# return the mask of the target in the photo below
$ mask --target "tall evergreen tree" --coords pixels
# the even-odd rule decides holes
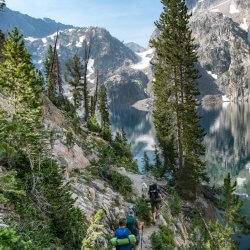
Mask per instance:
[[[95,115],[97,106],[98,99],[99,83],[99,71],[97,68],[96,73],[96,83],[94,95],[91,98],[91,116]]]
[[[246,219],[242,214],[243,201],[235,194],[237,184],[236,181],[232,181],[232,179],[230,175],[230,173],[228,173],[224,180],[224,183],[222,191],[223,198],[222,203],[223,207],[225,210],[225,220],[228,226],[233,227],[235,232],[237,229],[243,230],[246,225],[245,220],[246,222]]]
[[[31,141],[37,146],[37,141],[40,137],[40,132],[42,121],[41,117],[42,111],[41,90],[43,82],[32,63],[30,55],[25,47],[23,37],[15,27],[14,30],[10,33],[2,50],[3,60],[0,64],[0,92],[5,97],[10,108],[10,109],[7,113],[5,109],[1,109],[1,123],[0,130],[1,144],[7,145],[13,149],[16,150],[23,148],[27,153],[36,147],[30,147]]]
[[[5,36],[2,32],[0,29],[0,63],[3,58],[2,54],[2,50],[4,45],[5,40]]]
[[[112,139],[112,133],[111,129],[109,116],[108,105],[107,95],[106,88],[103,86],[102,86],[99,93],[99,110],[101,118],[101,125],[102,133],[101,133],[103,138],[109,141],[113,140]]]
[[[48,49],[47,56],[44,63],[46,76],[47,80],[48,96],[49,97],[51,101],[55,101],[63,98],[63,94],[62,79],[61,75],[60,64],[57,50],[58,40],[58,33],[55,38],[54,47],[51,46],[50,45]]]
[[[76,110],[80,107],[81,103],[82,91],[81,86],[82,88],[81,79],[82,77],[84,72],[84,68],[80,58],[76,53],[71,60],[70,58],[66,64],[65,79],[68,83],[70,85],[73,98],[73,101],[75,110]]]
[[[84,50],[83,59],[84,66],[83,83],[83,96],[84,100],[85,116],[85,117],[86,122],[89,118],[90,114],[90,100],[88,86],[88,81],[87,77],[88,71],[88,67],[91,55],[91,40],[89,43],[86,41],[84,41],[83,46]]]
[[[103,85],[100,89],[99,96],[99,109],[101,117],[101,125],[104,126],[110,125],[110,123],[108,107],[107,92],[105,87]]]
[[[151,166],[149,160],[149,158],[146,152],[144,152],[143,159],[144,169],[147,173],[148,172],[151,170]]]
[[[183,0],[162,0],[163,10],[159,20],[156,25],[160,33],[158,37],[151,42],[156,51],[155,76],[154,88],[155,102],[154,121],[159,142],[167,165],[173,172],[177,188],[188,198],[192,198],[196,195],[197,189],[204,177],[204,163],[202,159],[205,151],[202,144],[203,136],[203,132],[199,124],[199,118],[197,114],[197,95],[199,94],[197,84],[198,72],[195,66],[197,62],[197,55],[195,51],[196,48],[189,25],[190,14],[188,14],[188,10]]]

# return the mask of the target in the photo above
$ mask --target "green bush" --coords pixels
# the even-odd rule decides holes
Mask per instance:
[[[108,181],[112,188],[116,191],[120,193],[126,197],[128,197],[132,192],[132,182],[129,177],[124,176],[121,174],[115,171],[110,171],[109,179]]]
[[[87,125],[89,130],[96,133],[100,133],[102,130],[99,123],[98,122],[96,115],[91,116],[88,120]]]
[[[181,211],[182,207],[182,201],[179,195],[176,191],[172,190],[174,191],[171,191],[170,196],[168,199],[169,209],[170,207],[171,213],[174,217],[175,216],[179,215]]]
[[[173,232],[168,228],[165,226],[160,226],[160,228],[159,232],[154,232],[151,237],[151,241],[152,247],[153,250],[170,250],[175,249],[175,245],[174,236]]]
[[[146,224],[150,224],[151,222],[151,209],[150,205],[147,200],[143,197],[141,197],[137,199],[135,203],[135,211],[137,216],[139,220],[145,222]]]
[[[13,228],[6,228],[2,227],[1,229],[0,227],[0,249],[5,250],[24,250],[33,249],[31,241],[25,241],[21,239],[21,238]]]

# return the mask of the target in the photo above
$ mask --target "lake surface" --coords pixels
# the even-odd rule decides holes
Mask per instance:
[[[225,176],[229,171],[237,182],[237,193],[246,200],[245,212],[250,219],[250,130],[250,103],[244,103],[236,104],[232,103],[223,103],[223,105],[205,108],[201,108],[199,112],[202,117],[201,124],[207,134],[204,141],[207,149],[206,153],[207,171],[211,185],[217,186],[222,185]],[[124,129],[131,144],[134,157],[138,163],[140,170],[143,170],[143,162],[142,160],[145,150],[148,154],[150,159],[153,160],[154,156],[153,152],[155,147],[155,132],[152,123],[152,118],[150,113],[137,110],[132,108],[115,111],[112,117],[113,130]]]

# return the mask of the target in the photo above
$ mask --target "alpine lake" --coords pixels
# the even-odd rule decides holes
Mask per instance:
[[[210,186],[222,186],[226,175],[229,171],[232,177],[237,183],[237,188],[236,192],[244,201],[244,213],[250,222],[250,103],[234,103],[224,102],[223,104],[199,108],[199,114],[201,117],[201,124],[206,134],[204,141],[206,148],[206,156],[205,154],[207,174],[210,179]],[[152,163],[154,159],[155,141],[155,133],[152,120],[152,115],[150,112],[140,111],[132,107],[126,109],[118,110],[113,110],[112,121],[113,132],[122,128],[126,133],[128,139],[131,144],[133,155],[138,164],[139,170],[143,173],[143,156],[146,151]],[[250,246],[250,242],[248,237],[246,245]]]

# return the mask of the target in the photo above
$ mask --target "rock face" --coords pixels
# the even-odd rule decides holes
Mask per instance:
[[[221,13],[211,13],[194,15],[191,21],[191,26],[195,39],[199,42],[198,47],[198,52],[200,67],[205,70],[202,81],[200,79],[200,85],[211,85],[215,83],[218,87],[219,91],[225,95],[231,100],[243,100],[248,98],[249,96],[247,69],[248,59],[248,50],[247,33],[236,23],[230,18],[225,16]],[[210,75],[213,81],[204,81],[204,77],[206,74]],[[210,93],[203,93],[204,94],[212,94]],[[214,94],[218,94],[215,91]]]
[[[144,52],[146,49],[138,44],[133,42],[128,43],[124,44],[133,51],[133,52],[138,53]]]

